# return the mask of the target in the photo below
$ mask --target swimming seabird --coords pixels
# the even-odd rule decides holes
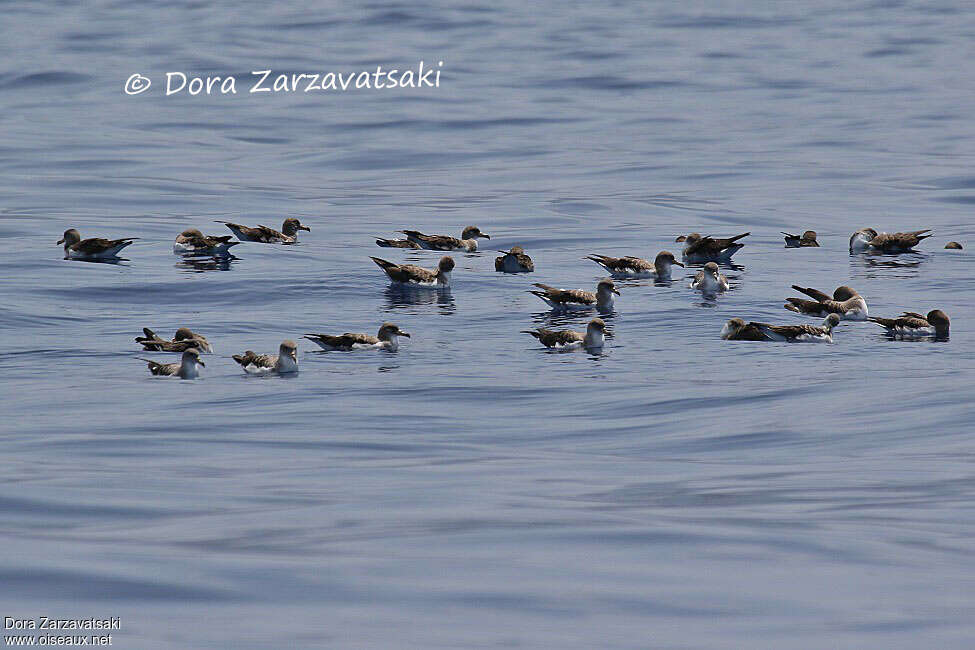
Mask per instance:
[[[296,243],[298,239],[298,233],[301,229],[310,232],[310,228],[304,225],[296,218],[288,218],[283,221],[281,232],[263,225],[252,227],[245,226],[230,222],[217,220],[216,222],[225,224],[237,237],[241,241],[264,243]]]
[[[865,299],[854,289],[848,286],[840,286],[834,292],[832,297],[816,289],[792,285],[792,288],[815,299],[810,300],[795,298],[787,298],[787,304],[783,305],[788,310],[800,313],[822,316],[831,313],[839,314],[845,320],[865,321],[868,317],[868,308]]]
[[[489,235],[482,233],[477,226],[467,226],[463,231],[460,239],[445,235],[427,235],[414,230],[406,230],[398,231],[407,235],[408,240],[413,242],[423,249],[444,251],[463,250],[469,252],[478,251],[477,238],[491,239]]]
[[[746,322],[740,318],[732,318],[723,327],[720,335],[723,340],[769,341],[769,337],[764,332],[762,327],[768,325],[764,323]]]
[[[376,238],[376,244],[381,247],[394,248],[421,249],[420,245],[408,239],[394,239]]]
[[[161,376],[176,376],[182,379],[193,379],[199,377],[199,366],[205,367],[205,363],[199,358],[199,351],[195,348],[190,348],[182,352],[181,362],[177,363],[162,364],[152,360],[140,358],[139,359],[147,362],[150,371],[152,375]]]
[[[946,313],[940,310],[932,310],[925,316],[915,312],[904,312],[902,316],[895,318],[882,318],[870,317],[869,320],[883,326],[889,335],[901,338],[922,338],[926,337],[947,338],[950,330],[950,320]]]
[[[497,272],[514,273],[523,273],[534,272],[534,265],[531,257],[526,254],[521,246],[513,246],[507,251],[499,250],[505,255],[495,258],[495,268]]]
[[[922,240],[930,236],[930,229],[926,229],[908,232],[886,233],[881,233],[867,243],[871,250],[887,253],[900,253],[912,251]]]
[[[298,372],[297,344],[290,340],[285,340],[279,345],[279,355],[263,354],[259,355],[249,350],[239,355],[233,355],[233,359],[249,374],[286,374]]]
[[[428,269],[410,264],[400,265],[375,257],[370,257],[386,274],[392,281],[404,285],[440,288],[449,286],[450,275],[455,266],[454,260],[449,256],[443,256],[439,262],[437,269]]]
[[[962,250],[963,246],[959,242],[955,241],[950,241],[945,245],[945,249]]]
[[[815,326],[806,324],[777,326],[764,323],[751,323],[767,336],[770,341],[795,342],[821,342],[832,343],[832,331],[840,322],[840,315],[831,312],[826,318],[821,326]]]
[[[380,327],[377,336],[373,336],[362,333],[346,333],[339,335],[315,334],[307,334],[303,337],[319,345],[322,349],[330,351],[347,351],[363,349],[382,349],[394,352],[399,348],[398,336],[404,336],[410,339],[410,334],[399,329],[397,325],[387,322]]]
[[[613,281],[609,279],[599,280],[595,294],[580,289],[566,290],[558,289],[542,283],[536,283],[532,285],[538,287],[541,291],[530,290],[529,292],[537,296],[554,309],[581,309],[595,307],[602,311],[612,310],[614,303],[614,295],[620,295]]]
[[[782,232],[784,236],[786,247],[819,247],[817,240],[817,232],[810,230],[808,230],[799,235]]]
[[[872,228],[862,228],[851,235],[849,248],[851,253],[856,253],[866,251],[874,251],[888,253],[901,253],[911,251],[922,240],[929,236],[930,229],[926,229],[914,231],[893,233],[879,232]]]
[[[121,250],[138,238],[124,238],[112,240],[101,238],[94,238],[82,239],[78,230],[73,228],[65,231],[57,244],[63,244],[65,254],[64,259],[79,259],[86,260],[115,258]]]
[[[190,254],[220,256],[229,255],[230,248],[241,242],[231,241],[232,236],[205,236],[199,229],[191,228],[183,231],[175,240],[173,249],[175,254]]]
[[[599,264],[616,278],[638,278],[655,277],[659,280],[671,280],[671,265],[685,267],[683,263],[677,261],[672,253],[668,251],[661,251],[656,256],[653,263],[641,258],[629,256],[620,257],[619,258],[596,254],[589,255],[585,258]]]
[[[136,337],[135,341],[141,344],[145,350],[150,351],[181,352],[192,347],[198,348],[202,352],[212,353],[212,347],[204,336],[196,333],[185,327],[181,327],[176,331],[173,339],[168,341],[160,337],[149,328],[143,328],[144,337]]]
[[[678,237],[676,241],[685,243],[682,253],[684,261],[689,263],[724,262],[729,262],[733,255],[745,245],[736,242],[740,239],[749,235],[749,231],[730,238],[715,239],[709,236],[702,236],[696,232],[685,236]]]
[[[586,333],[569,330],[551,330],[543,328],[521,331],[536,337],[545,347],[563,350],[582,348],[591,349],[598,349],[604,347],[606,323],[598,317],[589,322]]]
[[[708,262],[695,276],[690,284],[691,288],[698,289],[705,293],[715,293],[724,291],[728,289],[729,285],[727,277],[721,273],[717,264],[713,262]]]

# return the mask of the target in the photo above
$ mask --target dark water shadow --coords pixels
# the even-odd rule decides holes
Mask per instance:
[[[227,271],[231,270],[233,264],[240,259],[233,255],[223,256],[193,256],[184,256],[173,266],[185,272],[196,273],[210,271]]]
[[[126,263],[131,261],[129,258],[117,257],[111,258],[100,258],[94,259],[72,258],[67,258],[66,261],[115,265],[122,266],[130,266]]]
[[[453,314],[457,308],[449,286],[441,288],[423,287],[398,284],[390,284],[384,292],[388,309],[393,310],[419,305],[434,304],[440,307],[441,313],[446,314]]]

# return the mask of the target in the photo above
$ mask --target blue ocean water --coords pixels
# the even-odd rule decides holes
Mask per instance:
[[[960,2],[690,3],[383,3],[286,7],[278,3],[42,2],[5,2],[0,27],[0,390],[4,412],[0,429],[0,616],[121,617],[113,645],[124,648],[415,647],[685,648],[970,647],[975,631],[973,389],[972,212],[975,196],[972,54],[975,16]],[[732,290],[710,301],[691,291],[680,268],[674,282],[623,281],[604,354],[547,352],[520,329],[553,325],[582,329],[589,315],[555,316],[527,291],[532,282],[591,289],[603,274],[585,254],[654,256],[690,230],[723,237],[751,231],[729,274]],[[792,283],[827,290],[849,283],[865,295],[874,316],[942,308],[954,321],[949,342],[890,342],[874,324],[843,322],[831,346],[721,342],[720,326],[732,316],[781,323],[817,322],[782,309]],[[406,228],[457,235],[469,223],[492,235],[478,254],[459,254],[450,292],[393,291],[368,255],[434,266],[438,253],[379,249],[372,241]],[[302,340],[298,377],[246,378],[229,356],[249,348],[265,353],[306,332],[374,331],[388,319],[414,334],[397,352],[324,353]],[[300,74],[416,67],[443,62],[440,88],[248,94],[252,70]],[[173,237],[188,226],[223,235],[219,220],[276,225],[294,215],[313,228],[294,246],[239,245],[230,264],[189,264],[172,254]],[[150,378],[133,338],[146,326],[168,337],[182,324],[206,334],[215,347],[200,381]],[[71,226],[86,236],[140,237],[118,265],[65,261],[55,241]],[[896,256],[848,255],[848,235],[866,225],[885,231],[933,229],[918,253]],[[164,95],[168,72],[239,78],[236,95]],[[538,271],[529,277],[495,274],[493,250],[517,244],[532,254]],[[778,232],[816,229],[822,248],[786,250]],[[153,80],[149,92],[127,96],[122,85],[135,72]]]

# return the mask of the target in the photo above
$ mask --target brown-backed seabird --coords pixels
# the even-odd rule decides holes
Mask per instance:
[[[513,246],[507,251],[499,250],[505,255],[495,258],[495,268],[497,272],[512,273],[525,273],[534,272],[534,264],[530,256],[525,253],[524,249],[520,246]]]
[[[57,244],[64,244],[64,259],[78,259],[87,260],[116,258],[121,250],[138,238],[133,237],[110,240],[102,238],[94,238],[82,239],[78,230],[73,228],[65,231]]]
[[[299,230],[311,231],[310,227],[304,225],[296,218],[288,218],[283,221],[282,228],[280,232],[264,225],[259,225],[255,227],[250,227],[230,222],[217,220],[216,222],[225,224],[237,237],[241,241],[264,243],[297,243]]]
[[[817,233],[811,230],[807,230],[800,235],[781,232],[784,236],[786,247],[819,247],[817,239]]]
[[[945,249],[962,250],[963,246],[959,242],[955,241],[950,241],[945,245]]]
[[[888,253],[900,253],[912,251],[922,240],[930,236],[930,229],[925,229],[908,232],[886,233],[880,233],[868,243],[870,250]]]
[[[831,312],[826,318],[821,326],[817,326],[805,324],[776,326],[763,323],[752,323],[772,341],[791,342],[819,342],[832,343],[832,331],[840,322],[840,315]]]
[[[521,331],[535,337],[546,347],[556,349],[565,350],[581,348],[592,349],[598,349],[604,347],[606,326],[604,321],[598,317],[589,322],[586,333],[570,330],[551,330],[543,328]]]
[[[190,348],[183,351],[180,363],[175,363],[163,364],[152,360],[140,358],[139,359],[147,362],[150,371],[152,375],[161,376],[174,376],[184,379],[193,379],[199,377],[199,367],[205,367],[205,363],[199,358],[199,351],[195,348]]]
[[[720,273],[718,265],[714,262],[708,262],[695,276],[690,284],[691,288],[700,290],[705,293],[715,293],[724,291],[729,288],[729,283],[727,277]]]
[[[195,333],[187,327],[181,327],[176,331],[173,339],[168,341],[160,337],[149,328],[143,328],[144,337],[136,337],[135,341],[141,344],[145,350],[150,351],[181,352],[194,347],[203,352],[212,353],[212,348],[205,336]]]
[[[460,238],[443,235],[426,235],[415,230],[405,230],[399,231],[407,235],[408,240],[414,242],[421,248],[429,250],[448,251],[459,250],[474,252],[478,250],[477,238],[491,239],[489,235],[482,233],[477,226],[467,226],[463,231]]]
[[[851,235],[849,249],[851,253],[855,253],[867,251],[873,251],[887,253],[900,253],[912,251],[922,240],[930,236],[930,228],[916,231],[891,233],[879,232],[872,228],[862,228]]]
[[[377,337],[362,333],[346,333],[339,335],[315,334],[305,334],[305,338],[319,345],[322,349],[330,351],[349,351],[363,349],[382,349],[394,352],[399,348],[398,336],[412,337],[409,333],[401,331],[397,325],[386,322],[379,328]]]
[[[730,238],[713,238],[709,236],[702,236],[697,232],[677,238],[676,242],[684,242],[684,247],[682,253],[684,261],[689,263],[724,262],[729,262],[734,254],[744,246],[736,241],[751,234],[747,232]]]
[[[247,374],[285,374],[296,373],[298,369],[297,347],[296,343],[290,340],[285,340],[279,345],[279,355],[259,354],[249,350],[239,355],[233,355],[233,359],[239,364]]]
[[[832,313],[827,316],[822,326],[805,325],[807,324],[778,326],[760,322],[746,322],[740,318],[733,318],[726,323],[721,332],[721,338],[727,340],[767,341],[790,342],[832,342],[832,329],[841,322],[838,314]]]
[[[542,283],[536,283],[532,286],[539,287],[540,291],[530,290],[529,292],[537,296],[554,309],[584,309],[594,307],[602,311],[612,310],[614,303],[614,295],[619,295],[619,291],[615,287],[614,281],[608,279],[599,280],[595,294],[580,289],[566,290],[558,289]]]
[[[797,298],[787,298],[787,303],[783,306],[788,310],[800,313],[822,316],[831,313],[839,314],[845,320],[865,321],[868,317],[868,308],[865,299],[854,289],[848,286],[840,286],[834,292],[832,297],[815,289],[792,284],[792,288],[813,298],[815,300],[809,300]]]
[[[902,316],[895,318],[882,318],[870,317],[869,320],[878,324],[885,328],[888,334],[897,338],[923,338],[927,337],[948,338],[950,329],[950,320],[947,314],[940,310],[932,310],[925,316],[915,312],[904,312]]]
[[[671,280],[671,269],[673,264],[684,268],[684,263],[677,261],[672,253],[668,251],[661,251],[656,256],[653,263],[641,258],[631,256],[613,257],[597,254],[590,255],[585,258],[599,264],[616,278],[643,278],[654,277],[659,280]]]
[[[722,339],[727,340],[766,341],[770,340],[765,334],[762,327],[768,325],[764,323],[747,322],[740,318],[731,318],[723,327],[720,335]]]
[[[393,282],[409,286],[440,288],[449,286],[451,272],[455,266],[454,260],[449,256],[445,256],[440,259],[437,269],[429,269],[410,264],[400,265],[375,257],[370,257],[386,274]]]
[[[189,228],[179,234],[175,240],[173,249],[175,254],[186,254],[220,256],[229,255],[230,248],[241,242],[231,241],[232,236],[211,236],[205,235],[199,230],[195,228]]]

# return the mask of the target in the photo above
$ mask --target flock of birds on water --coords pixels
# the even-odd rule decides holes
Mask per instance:
[[[674,240],[683,244],[681,262],[669,251],[660,251],[653,261],[631,256],[615,257],[595,254],[585,257],[605,269],[612,276],[599,281],[594,292],[578,289],[562,289],[538,282],[530,292],[556,311],[594,309],[602,314],[612,312],[618,291],[613,279],[650,278],[660,281],[672,280],[672,266],[703,265],[690,281],[690,287],[711,296],[729,289],[729,283],[718,264],[730,264],[733,255],[745,245],[739,241],[751,234],[747,232],[725,239],[692,233]],[[937,308],[924,314],[908,311],[894,318],[870,317],[865,299],[852,287],[840,286],[830,295],[810,287],[791,286],[808,298],[788,297],[784,308],[800,314],[826,318],[821,324],[776,325],[734,318],[725,323],[719,335],[725,340],[832,343],[834,329],[842,320],[869,321],[881,325],[892,338],[947,340],[951,324],[947,313]],[[253,227],[222,221],[234,236],[205,235],[196,228],[186,229],[175,239],[173,251],[180,255],[227,257],[231,248],[243,242],[271,244],[296,244],[299,231],[311,231],[296,218],[287,218],[280,231],[261,225]],[[144,358],[152,375],[192,379],[198,377],[202,353],[213,353],[207,337],[181,326],[168,341],[146,327],[137,339],[144,351],[182,353],[179,363],[162,363]],[[383,323],[375,336],[363,333],[307,334],[303,337],[327,351],[348,351],[370,349],[397,351],[400,337],[411,337],[394,323]],[[451,256],[443,256],[435,268],[391,262],[378,257],[370,257],[394,284],[418,288],[447,289],[455,263]],[[398,239],[376,239],[377,246],[390,248],[477,252],[479,239],[491,239],[476,226],[467,226],[459,238],[446,235],[429,235],[413,230],[399,231],[407,237]],[[524,331],[548,348],[563,350],[584,349],[597,352],[605,346],[606,323],[598,316],[590,321],[585,332],[539,328]],[[930,230],[888,233],[864,227],[850,236],[849,252],[908,253],[930,234]],[[68,229],[57,243],[63,244],[65,258],[91,261],[118,259],[119,252],[139,238],[82,238],[77,229]],[[232,357],[248,375],[290,374],[298,371],[298,345],[292,340],[284,340],[276,354],[259,354],[249,350]],[[534,273],[534,262],[521,246],[514,246],[495,259],[495,270],[504,273]],[[819,247],[815,231],[798,234],[783,233],[788,248]],[[959,242],[948,242],[945,249],[963,249]]]

